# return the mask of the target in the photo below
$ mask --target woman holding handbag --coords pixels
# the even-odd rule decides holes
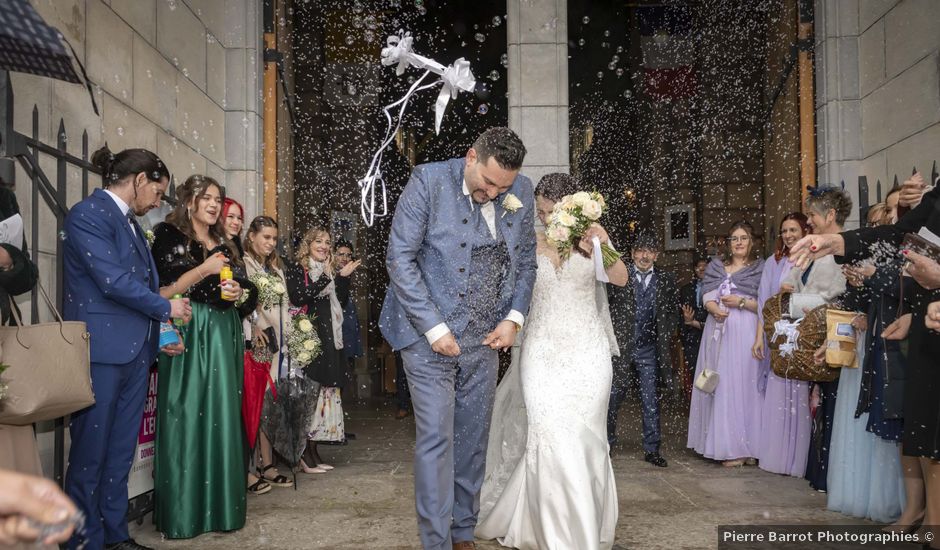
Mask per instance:
[[[757,295],[764,262],[757,257],[752,225],[744,220],[732,224],[723,254],[708,265],[703,282],[705,308],[710,312],[705,327],[698,362],[690,410],[687,446],[707,458],[722,461],[726,467],[740,466],[757,456],[760,428],[761,397],[757,389],[758,363],[751,353],[757,321]]]
[[[331,240],[329,233],[324,228],[311,228],[305,235],[297,251],[297,262],[289,267],[286,274],[288,291],[291,303],[315,317],[316,331],[322,345],[322,352],[305,369],[305,376],[321,384],[316,413],[313,423],[309,428],[309,441],[300,465],[305,473],[323,473],[334,468],[324,463],[317,451],[317,441],[345,442],[345,436],[340,389],[346,379],[347,362],[345,358],[342,333],[343,309],[348,301],[350,276],[360,266],[361,261],[351,261],[334,274],[333,270]]]
[[[31,291],[38,281],[38,269],[28,256],[25,237],[21,247],[6,243],[0,244],[0,321],[4,325],[15,325],[11,310],[12,297]],[[0,424],[0,468],[38,476],[42,475],[40,459],[32,425],[18,426]],[[5,220],[20,213],[14,192],[0,179],[0,220]],[[4,361],[0,350],[0,362]]]

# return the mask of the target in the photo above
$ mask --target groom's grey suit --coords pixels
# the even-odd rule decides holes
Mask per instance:
[[[419,529],[424,549],[449,549],[452,543],[472,540],[479,509],[479,493],[484,475],[486,447],[498,370],[497,352],[481,344],[484,337],[507,317],[521,323],[528,310],[537,270],[533,187],[529,179],[519,174],[508,192],[520,199],[522,207],[513,213],[503,208],[501,196],[485,207],[474,203],[464,183],[464,158],[417,166],[398,203],[392,225],[386,262],[391,281],[380,320],[382,333],[395,350],[401,350],[416,418],[415,487]],[[430,344],[448,330],[453,333],[462,351],[457,358],[434,353]]]

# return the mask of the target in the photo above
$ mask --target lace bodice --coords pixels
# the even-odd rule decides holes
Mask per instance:
[[[537,256],[538,268],[525,337],[529,339],[535,336],[568,339],[576,333],[581,336],[595,334],[602,335],[603,328],[599,320],[596,296],[596,284],[593,261],[578,254],[573,255],[556,268],[550,259],[541,255]]]

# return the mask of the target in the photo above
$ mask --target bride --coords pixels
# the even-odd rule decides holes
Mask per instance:
[[[563,260],[542,234],[538,234],[538,270],[519,363],[511,368],[497,388],[481,499],[480,520],[474,534],[483,539],[498,539],[502,545],[522,549],[556,550],[584,549],[611,549],[619,509],[606,432],[606,416],[612,376],[611,355],[617,352],[602,285],[596,282],[591,240],[595,236],[607,243],[607,232],[595,223],[568,258]],[[558,173],[544,176],[536,188],[536,207],[544,226],[555,202],[577,190],[573,177]],[[628,268],[619,260],[606,270],[611,283],[624,286],[628,280]]]

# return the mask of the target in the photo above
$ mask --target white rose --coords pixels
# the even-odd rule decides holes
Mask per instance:
[[[568,196],[563,197],[560,203],[556,204],[555,207],[560,210],[566,209],[570,207],[575,205],[573,199],[571,195],[566,195]]]
[[[573,227],[577,223],[577,219],[572,215],[566,211],[561,210],[553,215],[554,220],[559,224],[566,227]]]
[[[554,225],[548,229],[546,235],[548,239],[554,242],[559,243],[564,243],[568,241],[570,237],[570,230],[566,227],[558,225]]]
[[[304,319],[299,322],[298,326],[302,332],[309,332],[313,329],[313,325],[312,324],[309,320],[305,319]]]
[[[601,216],[602,212],[602,208],[600,204],[594,200],[590,200],[582,206],[582,213],[590,220],[594,221],[598,220]]]
[[[502,205],[504,209],[510,212],[514,212],[523,207],[522,202],[514,195],[510,193],[505,196]]]
[[[279,283],[275,283],[273,286],[273,291],[278,294],[283,294],[287,291],[283,284]]]
[[[572,197],[572,201],[575,205],[583,207],[588,201],[591,201],[591,197],[589,193],[585,192],[576,192]]]
[[[306,363],[310,361],[312,356],[308,353],[301,353],[297,356],[297,360],[302,363]]]
[[[261,289],[265,288],[265,287],[269,286],[270,282],[267,277],[259,277],[257,281],[257,286]]]
[[[316,342],[312,340],[305,340],[303,344],[304,349],[308,351],[313,351],[316,347]]]
[[[593,199],[600,205],[602,209],[606,206],[606,202],[602,194],[601,194],[597,192],[593,192],[592,195]]]

